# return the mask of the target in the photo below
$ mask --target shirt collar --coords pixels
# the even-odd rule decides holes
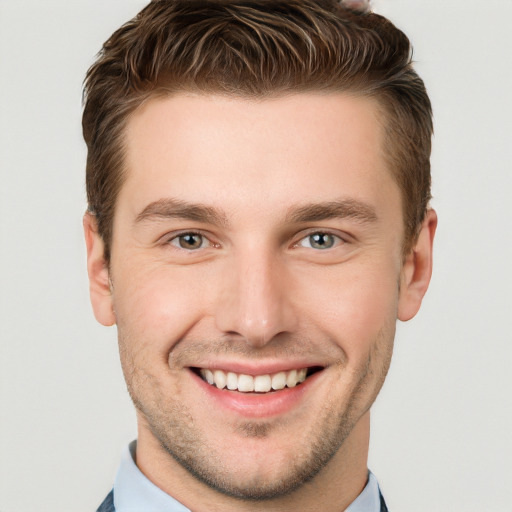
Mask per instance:
[[[139,470],[134,461],[135,459],[136,441],[133,441],[122,453],[121,461],[114,484],[114,504],[116,512],[139,512],[143,510],[145,512],[190,512],[189,509],[170,496],[155,485]]]
[[[133,441],[123,452],[120,465],[114,484],[114,504],[116,512],[153,512],[190,512],[189,509],[156,486],[142,474],[134,462],[135,458],[136,441]],[[380,493],[378,484],[374,475],[370,471],[367,484],[361,493],[344,512],[380,512]]]
[[[349,506],[344,512],[380,512],[381,508],[380,503],[380,491],[376,477],[369,471],[368,474],[368,481],[365,487],[361,493]]]

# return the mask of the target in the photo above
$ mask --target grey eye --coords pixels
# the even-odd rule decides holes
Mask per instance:
[[[333,247],[336,243],[338,238],[334,235],[327,233],[313,233],[302,240],[300,245],[303,247],[309,247],[315,249],[329,249]]]

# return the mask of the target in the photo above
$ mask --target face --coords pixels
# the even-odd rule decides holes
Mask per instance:
[[[134,115],[127,126],[126,180],[117,199],[108,286],[106,277],[92,296],[96,315],[103,324],[117,323],[122,365],[129,390],[138,411],[139,448],[154,449],[197,480],[225,494],[248,499],[263,499],[289,493],[322,472],[322,468],[349,464],[342,449],[360,428],[367,428],[367,412],[382,384],[390,362],[397,315],[409,317],[418,309],[424,289],[411,293],[418,278],[417,260],[402,260],[403,225],[400,192],[384,162],[381,127],[373,101],[340,95],[305,94],[259,101],[184,94],[150,101]],[[91,275],[95,251],[100,261],[101,240],[92,232],[89,245]]]

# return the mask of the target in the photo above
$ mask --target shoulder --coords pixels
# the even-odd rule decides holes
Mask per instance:
[[[113,497],[113,489],[107,496],[96,512],[115,512]]]

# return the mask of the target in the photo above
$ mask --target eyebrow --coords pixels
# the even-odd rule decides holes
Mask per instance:
[[[347,218],[356,220],[365,223],[373,223],[377,221],[377,216],[375,208],[361,201],[350,199],[336,201],[317,203],[301,206],[288,212],[287,221],[293,223],[299,223],[312,222],[338,218]]]
[[[135,224],[149,220],[176,218],[222,226],[227,226],[228,222],[226,216],[223,212],[209,206],[198,203],[189,203],[185,201],[173,198],[165,198],[153,202],[147,205],[137,216],[135,220]]]
[[[313,222],[337,218],[349,218],[365,223],[377,222],[377,215],[373,207],[361,201],[350,199],[308,204],[302,206],[290,208],[285,218],[286,223],[302,223]],[[191,203],[174,198],[164,198],[148,204],[136,217],[135,224],[150,220],[177,218],[226,227],[229,225],[226,214],[221,210],[199,203]]]

